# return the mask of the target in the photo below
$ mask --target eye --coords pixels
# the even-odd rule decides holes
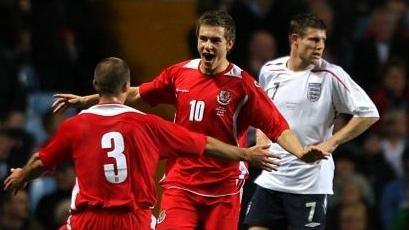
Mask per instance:
[[[211,38],[211,42],[214,43],[220,43],[221,41],[221,39],[219,38]]]
[[[207,37],[203,36],[199,36],[199,40],[203,42],[205,42],[209,39]]]

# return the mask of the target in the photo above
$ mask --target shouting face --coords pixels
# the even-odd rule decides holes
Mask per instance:
[[[233,41],[226,39],[225,34],[225,30],[223,27],[219,26],[201,25],[198,32],[198,51],[201,57],[200,70],[205,74],[209,75],[213,75],[223,71],[228,67],[229,63],[227,59],[227,54],[233,46]]]

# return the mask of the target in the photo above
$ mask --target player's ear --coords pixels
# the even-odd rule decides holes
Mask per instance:
[[[226,47],[227,49],[228,54],[229,53],[233,47],[234,43],[234,41],[230,39],[226,41],[227,43]]]
[[[92,84],[95,90],[98,91],[97,89],[98,89],[95,79],[92,81]]]
[[[297,41],[299,37],[299,35],[295,33],[293,33],[289,36],[290,44],[298,43],[297,42]]]
[[[122,89],[123,94],[124,93],[129,91],[130,89],[130,81],[127,81],[123,84]]]

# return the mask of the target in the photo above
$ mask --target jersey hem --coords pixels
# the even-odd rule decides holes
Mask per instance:
[[[237,191],[235,191],[231,193],[221,194],[217,195],[213,194],[207,194],[194,191],[183,187],[175,186],[169,186],[163,188],[165,189],[178,189],[186,191],[200,196],[209,197],[222,197],[235,195],[239,193],[242,189],[245,182],[245,180],[242,180],[242,182]]]

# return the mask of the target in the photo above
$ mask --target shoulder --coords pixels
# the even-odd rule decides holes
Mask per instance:
[[[338,84],[342,85],[346,88],[348,89],[347,84],[348,86],[348,82],[352,81],[352,80],[348,73],[341,67],[337,65],[328,62],[323,59],[322,58],[319,65],[316,66],[310,71],[317,75],[321,77],[328,77],[334,84]]]
[[[198,68],[199,68],[200,60],[201,59],[188,59],[190,60],[185,60],[181,62],[169,66],[162,71],[162,75],[166,76],[167,77],[174,77],[178,76],[182,73],[188,71],[190,74],[192,70],[193,71],[199,73]]]
[[[273,78],[281,73],[282,73],[287,71],[286,64],[288,60],[289,57],[287,55],[286,57],[282,57],[274,60],[269,61],[263,65],[260,71],[260,72],[259,80],[263,80],[260,78]]]
[[[200,59],[188,59],[190,60],[185,60],[181,62],[175,64],[169,67],[169,68],[182,69],[193,69],[197,70],[199,66],[200,62]]]
[[[345,70],[341,67],[335,64],[333,64],[323,59],[321,59],[318,65],[315,66],[311,71],[318,74],[327,74],[337,78],[341,78],[346,75],[348,75]]]
[[[289,58],[290,57],[287,56],[279,58],[269,61],[263,65],[262,70],[267,71],[285,71],[286,69],[286,64]]]
[[[248,73],[238,66],[232,63],[231,62],[231,66],[229,70],[224,73],[225,76],[227,76],[239,79],[243,79],[244,75],[245,76],[251,77],[249,73]]]

